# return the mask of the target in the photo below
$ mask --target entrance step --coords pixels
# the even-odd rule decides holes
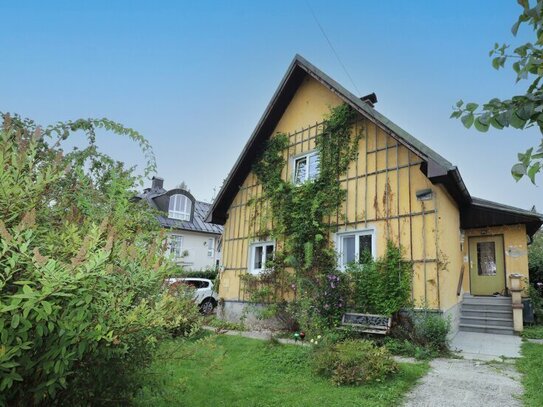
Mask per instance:
[[[462,316],[470,317],[493,318],[504,318],[512,320],[513,314],[511,309],[507,310],[498,310],[492,309],[488,310],[484,310],[477,308],[472,309],[462,309]]]
[[[510,297],[498,296],[474,296],[467,294],[463,297],[461,310],[459,330],[464,331],[485,333],[504,334],[511,335],[514,333],[513,328],[513,323],[512,302]]]
[[[513,321],[512,317],[510,318],[501,318],[479,317],[470,317],[462,315],[460,321],[461,324],[476,325],[493,326],[506,327],[513,328]]]
[[[464,297],[464,301],[467,303],[488,303],[492,304],[507,303],[511,303],[511,298],[509,297],[473,297],[469,296],[471,297]]]
[[[512,304],[499,304],[477,303],[471,303],[465,304],[465,302],[462,306],[462,311],[466,310],[467,311],[508,311],[512,312]]]
[[[460,331],[487,333],[497,334],[512,335],[514,334],[513,328],[496,326],[481,325],[469,324],[459,324]]]

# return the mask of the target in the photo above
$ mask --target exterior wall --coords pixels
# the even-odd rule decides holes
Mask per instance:
[[[442,186],[436,186],[437,191],[436,198],[438,215],[437,219],[438,237],[437,245],[439,252],[439,291],[440,295],[439,302],[439,306],[442,310],[447,311],[456,309],[456,304],[462,300],[462,293],[457,295],[458,284],[462,267],[462,254],[460,224],[460,213],[457,205]]]
[[[417,306],[446,310],[456,304],[456,288],[461,260],[458,210],[452,200],[440,186],[434,186],[420,170],[421,159],[373,124],[361,118],[355,125],[355,131],[363,130],[364,137],[359,141],[359,158],[352,163],[346,175],[340,179],[341,185],[347,192],[347,199],[336,215],[329,220],[332,228],[331,241],[335,241],[335,233],[363,229],[375,229],[377,256],[385,253],[387,238],[403,247],[405,257],[414,261],[413,298]],[[248,300],[240,283],[240,275],[247,272],[249,247],[261,230],[265,230],[269,217],[264,216],[267,205],[247,205],[251,198],[260,197],[263,191],[254,174],[250,173],[243,184],[228,211],[228,218],[224,226],[222,272],[219,296],[226,301],[241,301]],[[321,128],[320,124],[331,107],[342,103],[337,96],[313,79],[306,79],[301,85],[273,133],[282,132],[290,136],[290,146],[285,155],[287,163],[283,172],[284,179],[292,177],[292,163],[289,158],[315,149],[315,138]],[[416,191],[431,188],[435,197],[428,201],[417,201]]]
[[[182,266],[187,270],[198,271],[198,270],[209,269],[216,267],[216,261],[220,259],[221,254],[217,249],[218,243],[220,236],[218,235],[194,232],[182,230],[173,230],[168,233],[171,234],[183,236],[182,252],[188,251],[188,255],[175,262]],[[213,256],[208,256],[208,247],[207,243],[209,238],[213,238],[215,242],[214,246],[215,248]]]
[[[509,275],[517,273],[522,275],[522,286],[525,287],[525,280],[529,279],[528,268],[528,252],[526,230],[525,225],[513,225],[509,226],[493,227],[478,229],[470,229],[465,231],[465,238],[463,254],[463,263],[465,268],[466,274],[464,275],[463,288],[465,292],[470,292],[469,254],[468,238],[472,236],[480,236],[503,235],[504,240],[506,287],[509,288],[510,282]]]

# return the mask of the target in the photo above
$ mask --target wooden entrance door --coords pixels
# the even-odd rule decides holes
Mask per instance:
[[[469,244],[470,278],[471,292],[472,295],[492,295],[496,293],[502,293],[505,288],[505,273],[503,236],[497,236],[469,237]]]

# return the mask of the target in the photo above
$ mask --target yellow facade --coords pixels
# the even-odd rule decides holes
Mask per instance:
[[[443,187],[432,184],[420,169],[422,159],[372,123],[360,117],[355,126],[355,132],[362,130],[363,136],[359,142],[359,156],[351,165],[348,171],[340,180],[342,186],[347,192],[347,198],[335,217],[331,219],[331,241],[335,242],[335,234],[353,230],[373,229],[378,257],[383,255],[386,248],[386,240],[390,239],[401,246],[407,259],[411,259],[414,265],[413,296],[416,305],[445,310],[455,305],[460,299],[456,291],[465,254],[462,244],[459,209]],[[219,296],[225,300],[236,301],[248,300],[244,295],[240,276],[247,272],[250,245],[261,231],[269,227],[269,217],[265,216],[266,204],[251,205],[249,200],[262,196],[262,188],[254,174],[250,173],[246,178],[229,208],[224,230],[221,284]],[[332,108],[342,102],[337,96],[320,83],[308,76],[301,84],[272,134],[285,133],[289,135],[290,145],[285,157],[287,163],[283,171],[284,180],[292,177],[292,157],[315,149],[315,139],[320,130],[323,119]],[[509,246],[525,251],[526,241],[524,226],[503,228],[506,251]],[[527,273],[526,256],[506,259],[507,272]],[[417,199],[416,192],[425,189],[432,189],[432,200],[422,201]],[[463,278],[464,291],[469,291],[469,278]]]

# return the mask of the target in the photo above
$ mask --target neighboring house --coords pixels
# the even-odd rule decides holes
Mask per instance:
[[[244,291],[242,273],[260,273],[267,258],[273,257],[276,242],[267,239],[259,240],[260,214],[250,200],[261,195],[261,186],[251,169],[262,150],[267,139],[277,133],[287,133],[290,141],[283,179],[309,182],[318,175],[319,165],[315,155],[315,136],[331,107],[347,102],[358,114],[356,126],[365,128],[365,136],[359,141],[359,155],[339,182],[347,192],[347,198],[338,215],[332,219],[332,239],[338,252],[339,270],[346,263],[357,259],[358,254],[368,248],[374,256],[384,255],[387,238],[402,246],[405,256],[414,263],[412,295],[418,305],[424,304],[452,318],[453,328],[489,332],[512,333],[512,307],[510,297],[510,275],[516,273],[528,278],[527,244],[543,222],[540,214],[473,197],[469,193],[456,167],[374,109],[375,95],[358,98],[303,58],[296,56],[214,202],[207,220],[219,224],[224,224],[222,272],[219,296],[224,300],[224,316],[233,319],[239,315],[249,297]],[[495,314],[480,313],[489,301],[493,307],[494,298],[501,301]],[[485,297],[483,303],[477,302],[477,296],[490,296],[500,292],[504,297]]]
[[[224,226],[218,224],[206,223],[205,218],[210,209],[210,204],[196,200],[189,191],[177,188],[168,191],[163,188],[164,179],[157,177],[152,177],[152,187],[146,189],[137,197],[146,201],[153,208],[163,213],[157,217],[161,225],[168,231],[168,252],[173,261],[191,271],[215,268],[219,265],[221,254],[221,238]]]

